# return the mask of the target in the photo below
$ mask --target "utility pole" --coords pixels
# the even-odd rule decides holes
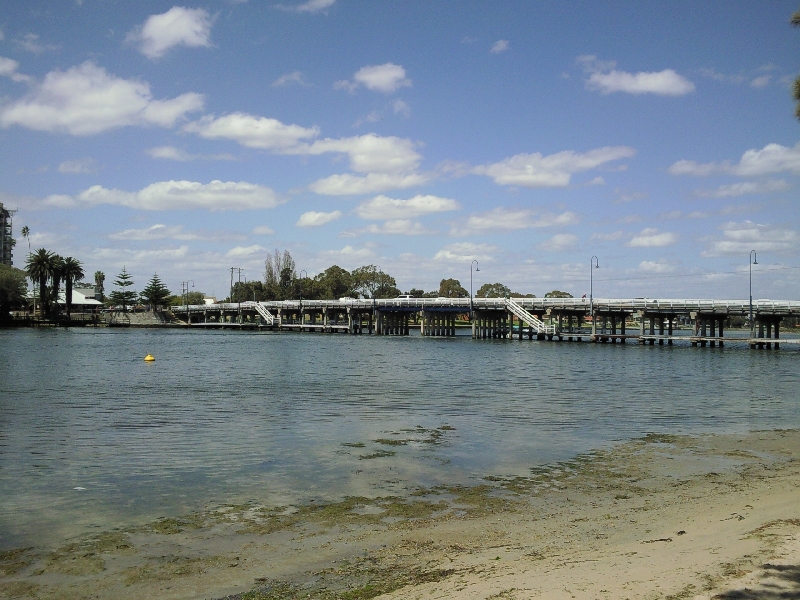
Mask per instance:
[[[238,271],[238,281],[241,285],[241,272],[245,269],[234,267],[230,267],[229,269],[231,273],[231,282],[230,293],[229,297],[231,304],[233,301],[233,277],[234,271]],[[238,317],[241,321],[241,301],[239,300],[238,313]]]

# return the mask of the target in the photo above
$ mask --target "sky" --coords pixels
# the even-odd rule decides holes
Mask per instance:
[[[369,263],[394,276],[400,289],[437,289],[441,278],[457,278],[466,289],[496,282],[538,297],[553,289],[598,297],[747,299],[752,271],[753,298],[800,300],[800,122],[795,118],[791,87],[800,70],[800,31],[788,25],[797,1],[562,2],[513,0],[441,2],[342,0],[220,0],[183,4],[110,0],[0,1],[0,201],[14,214],[15,266],[23,266],[29,249],[45,248],[81,260],[89,280],[97,269],[106,273],[106,291],[124,266],[140,291],[155,273],[176,294],[185,280],[208,295],[227,296],[233,266],[248,280],[264,279],[264,259],[276,249],[290,251],[301,274],[312,276],[335,264],[350,270]],[[19,234],[23,224],[30,228],[29,240]]]

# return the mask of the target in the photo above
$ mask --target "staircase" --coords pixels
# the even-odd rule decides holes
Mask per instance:
[[[519,320],[528,324],[539,334],[555,335],[556,331],[556,326],[547,326],[544,322],[534,315],[530,313],[524,308],[513,300],[509,298],[510,299],[506,299],[506,309],[519,319]]]
[[[276,325],[280,326],[280,319],[269,312],[263,305],[258,302],[248,303],[251,307],[252,305],[267,325],[273,326]]]

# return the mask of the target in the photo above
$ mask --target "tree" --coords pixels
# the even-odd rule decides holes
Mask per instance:
[[[95,285],[97,291],[100,295],[100,300],[103,301],[104,299],[104,286],[105,274],[100,271],[96,271],[94,275]]]
[[[112,283],[121,289],[110,292],[110,298],[114,304],[123,306],[123,312],[127,312],[128,305],[133,304],[136,300],[137,296],[136,292],[132,290],[127,289],[134,285],[132,278],[123,265],[122,272],[118,275],[116,280]]]
[[[29,245],[29,257],[31,252],[30,245],[30,240],[29,238],[30,234],[30,230],[28,226],[23,226],[21,230],[21,234],[23,238],[27,240]]]
[[[156,274],[155,274],[140,294],[142,301],[153,306],[155,311],[158,307],[166,304],[171,295],[171,293]]]
[[[64,276],[64,258],[57,254],[54,254],[52,259],[50,268],[51,290],[50,298],[51,306],[51,314],[54,313],[58,317],[58,303],[60,292],[60,286]]]
[[[326,299],[336,299],[353,295],[353,278],[349,271],[342,268],[337,265],[333,265],[318,275],[315,279],[320,285],[320,297]]]
[[[55,255],[51,252],[43,248],[39,248],[36,252],[29,256],[26,262],[26,272],[32,281],[38,282],[39,288],[40,310],[40,317],[49,316],[49,304],[47,294],[47,282],[51,273],[51,265]]]
[[[476,292],[476,298],[504,298],[512,294],[511,289],[501,283],[485,283]]]
[[[27,291],[27,275],[25,271],[6,265],[0,264],[0,322],[6,321],[10,319],[10,311],[24,304]]]
[[[795,115],[800,120],[800,75],[795,80],[793,86],[793,96],[796,102]],[[796,11],[792,16],[790,20],[791,27],[800,27],[800,11]]]
[[[415,288],[411,288],[406,294],[414,298],[422,298],[426,295],[425,294],[424,290]]]
[[[469,297],[469,292],[461,286],[460,281],[456,279],[451,278],[449,279],[442,279],[440,283],[439,292],[439,297],[452,298],[460,298]]]
[[[204,292],[194,291],[190,291],[183,295],[171,295],[165,302],[171,306],[182,306],[186,304],[191,305],[203,305],[205,296]]]
[[[396,280],[388,274],[384,272],[374,265],[366,265],[353,270],[351,273],[352,283],[352,291],[361,295],[365,298],[393,298],[400,295],[400,291],[396,286]]]
[[[62,274],[65,282],[65,299],[67,315],[67,319],[71,319],[71,307],[72,293],[74,282],[84,277],[84,273],[81,262],[72,257],[68,257],[63,260]]]
[[[544,298],[574,298],[570,293],[557,290],[553,290],[545,294]]]

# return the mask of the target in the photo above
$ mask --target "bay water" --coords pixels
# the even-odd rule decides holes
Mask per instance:
[[[796,345],[779,351],[753,351],[742,345],[706,348],[470,339],[466,331],[454,338],[387,337],[328,334],[157,329],[43,329],[0,329],[0,548],[53,545],[88,531],[115,529],[224,504],[253,501],[272,506],[337,499],[350,495],[381,496],[406,494],[425,486],[474,483],[486,476],[524,476],[537,467],[649,433],[724,433],[800,427],[799,352]],[[152,364],[142,361],[148,352],[157,358]]]

